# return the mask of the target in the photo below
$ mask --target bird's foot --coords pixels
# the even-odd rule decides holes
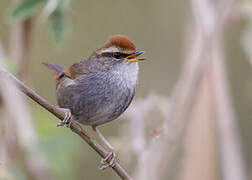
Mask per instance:
[[[114,167],[116,163],[116,155],[114,151],[115,150],[110,150],[110,151],[106,156],[106,157],[101,160],[101,166],[99,167],[98,168],[102,170],[103,170],[109,167]]]
[[[71,126],[72,120],[72,115],[70,110],[69,109],[61,108],[56,108],[62,111],[64,111],[65,115],[64,119],[59,121],[57,124],[57,128],[58,126],[62,126],[67,125],[65,126],[69,128]]]

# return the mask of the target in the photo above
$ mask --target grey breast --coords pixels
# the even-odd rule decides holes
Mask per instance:
[[[73,80],[66,78],[64,79],[57,89],[58,104],[62,107],[70,109],[75,120],[83,124],[90,125],[99,125],[107,122],[112,120],[116,118],[126,110],[132,100],[135,93],[136,83],[130,85],[124,82],[124,79],[114,73],[102,72],[97,73],[90,73],[84,77],[81,76]]]

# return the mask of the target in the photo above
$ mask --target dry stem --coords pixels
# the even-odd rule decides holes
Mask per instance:
[[[20,90],[26,95],[30,97],[31,99],[39,104],[58,118],[62,120],[63,120],[65,115],[64,112],[58,109],[50,104],[44,99],[23,83],[14,76],[8,72],[2,69],[0,69],[0,76],[4,76],[9,79],[15,83],[19,90]],[[77,134],[87,143],[104,159],[108,152],[99,144],[87,134],[87,132],[82,129],[77,123],[73,122],[70,127],[70,128],[73,132]],[[120,165],[117,161],[114,167],[112,167],[115,172],[123,179],[127,180],[132,179],[128,174]]]

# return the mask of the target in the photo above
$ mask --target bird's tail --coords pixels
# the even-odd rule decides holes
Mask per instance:
[[[43,66],[44,65],[53,71],[57,74],[59,75],[60,74],[64,71],[65,68],[62,66],[58,64],[54,63],[42,62]]]
[[[52,70],[54,75],[55,79],[57,79],[62,75],[65,68],[62,66],[58,64],[54,63],[42,62],[43,66],[44,65],[51,70]]]

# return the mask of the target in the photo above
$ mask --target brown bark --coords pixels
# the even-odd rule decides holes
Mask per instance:
[[[0,69],[0,77],[8,79],[9,81],[14,83],[18,88],[20,90],[26,95],[39,104],[58,118],[62,120],[63,120],[65,116],[64,112],[58,109],[47,102],[47,101],[37,94],[31,89],[12,75],[6,71],[2,69]],[[77,134],[87,143],[103,158],[105,158],[108,153],[105,149],[87,134],[87,132],[82,129],[81,126],[74,122],[72,122],[70,128],[73,132]],[[132,179],[128,174],[121,166],[117,161],[114,167],[111,168],[123,179],[127,179],[126,180]]]
[[[17,68],[17,73],[19,78],[24,81],[27,81],[28,70],[29,56],[28,57],[29,52],[29,48],[31,35],[30,36],[31,30],[31,18],[28,18],[28,19],[21,21],[14,22],[11,26],[10,30],[9,47],[9,54],[10,58],[15,64]]]

